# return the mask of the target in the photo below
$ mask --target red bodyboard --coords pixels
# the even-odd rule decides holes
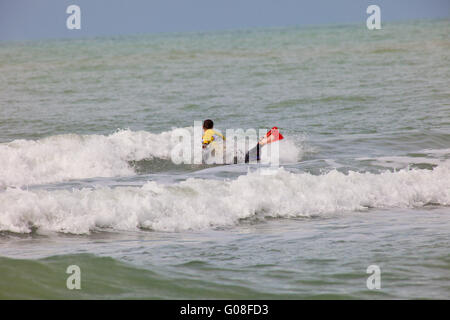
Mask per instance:
[[[260,144],[263,145],[278,141],[283,139],[284,138],[282,134],[280,133],[278,128],[276,126],[274,127],[265,134],[267,135],[260,140]]]

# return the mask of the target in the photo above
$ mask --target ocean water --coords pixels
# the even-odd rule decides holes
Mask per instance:
[[[276,28],[192,33],[142,35],[70,40],[0,42],[0,298],[47,299],[450,299],[450,20],[385,23],[382,30],[370,31],[362,25]],[[277,125],[286,139],[279,142],[280,162],[278,168],[266,162],[246,164],[241,160],[235,165],[177,164],[172,163],[173,133],[181,128],[192,132],[195,121],[211,118],[218,129],[267,129]],[[81,269],[81,290],[67,290],[67,269],[72,264]],[[369,289],[367,268],[373,264],[380,268],[381,289]]]

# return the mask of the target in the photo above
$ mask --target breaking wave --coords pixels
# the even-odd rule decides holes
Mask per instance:
[[[38,140],[17,140],[7,143],[0,144],[0,187],[33,185],[60,182],[75,179],[84,179],[98,177],[104,177],[127,176],[136,174],[136,170],[130,162],[145,160],[160,159],[170,160],[174,143],[171,137],[175,129],[157,134],[143,131],[120,130],[110,135],[86,135],[68,134],[52,136]],[[299,152],[294,143],[287,141],[285,151],[280,154],[286,161],[296,162]],[[192,131],[193,127],[186,129]],[[245,153],[241,150],[241,154]]]
[[[35,229],[78,234],[84,234],[97,230],[137,230],[141,229],[172,232],[234,226],[244,219],[272,217],[306,217],[366,210],[370,208],[419,207],[429,204],[450,205],[450,166],[447,162],[431,170],[417,169],[405,169],[395,172],[385,172],[377,174],[352,172],[345,174],[335,170],[321,175],[314,175],[307,173],[292,173],[282,169],[260,169],[232,180],[208,180],[193,178],[170,185],[148,182],[141,187],[104,187],[93,189],[89,188],[74,190],[25,190],[18,188],[9,188],[0,194],[0,230],[21,233],[29,233]]]

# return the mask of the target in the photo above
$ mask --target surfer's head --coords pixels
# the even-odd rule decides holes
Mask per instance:
[[[205,130],[212,129],[214,126],[214,124],[212,120],[208,119],[206,120],[204,120],[203,125],[203,129]]]

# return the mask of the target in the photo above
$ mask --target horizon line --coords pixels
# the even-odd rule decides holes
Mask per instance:
[[[61,41],[107,39],[117,37],[131,37],[148,36],[169,35],[208,34],[247,31],[256,31],[280,29],[309,28],[318,28],[322,27],[326,28],[333,27],[343,27],[361,25],[365,26],[365,20],[360,22],[336,22],[312,24],[292,24],[284,25],[262,26],[239,27],[211,29],[205,30],[193,30],[171,31],[156,31],[134,32],[129,32],[113,34],[85,35],[79,36],[53,36],[37,38],[7,39],[0,39],[0,44],[5,44],[12,43],[16,44],[23,43],[29,43],[45,41],[53,41],[57,42]],[[450,16],[446,17],[426,18],[419,18],[395,19],[382,22],[382,26],[386,24],[395,24],[410,23],[415,21],[426,22],[450,21]]]

